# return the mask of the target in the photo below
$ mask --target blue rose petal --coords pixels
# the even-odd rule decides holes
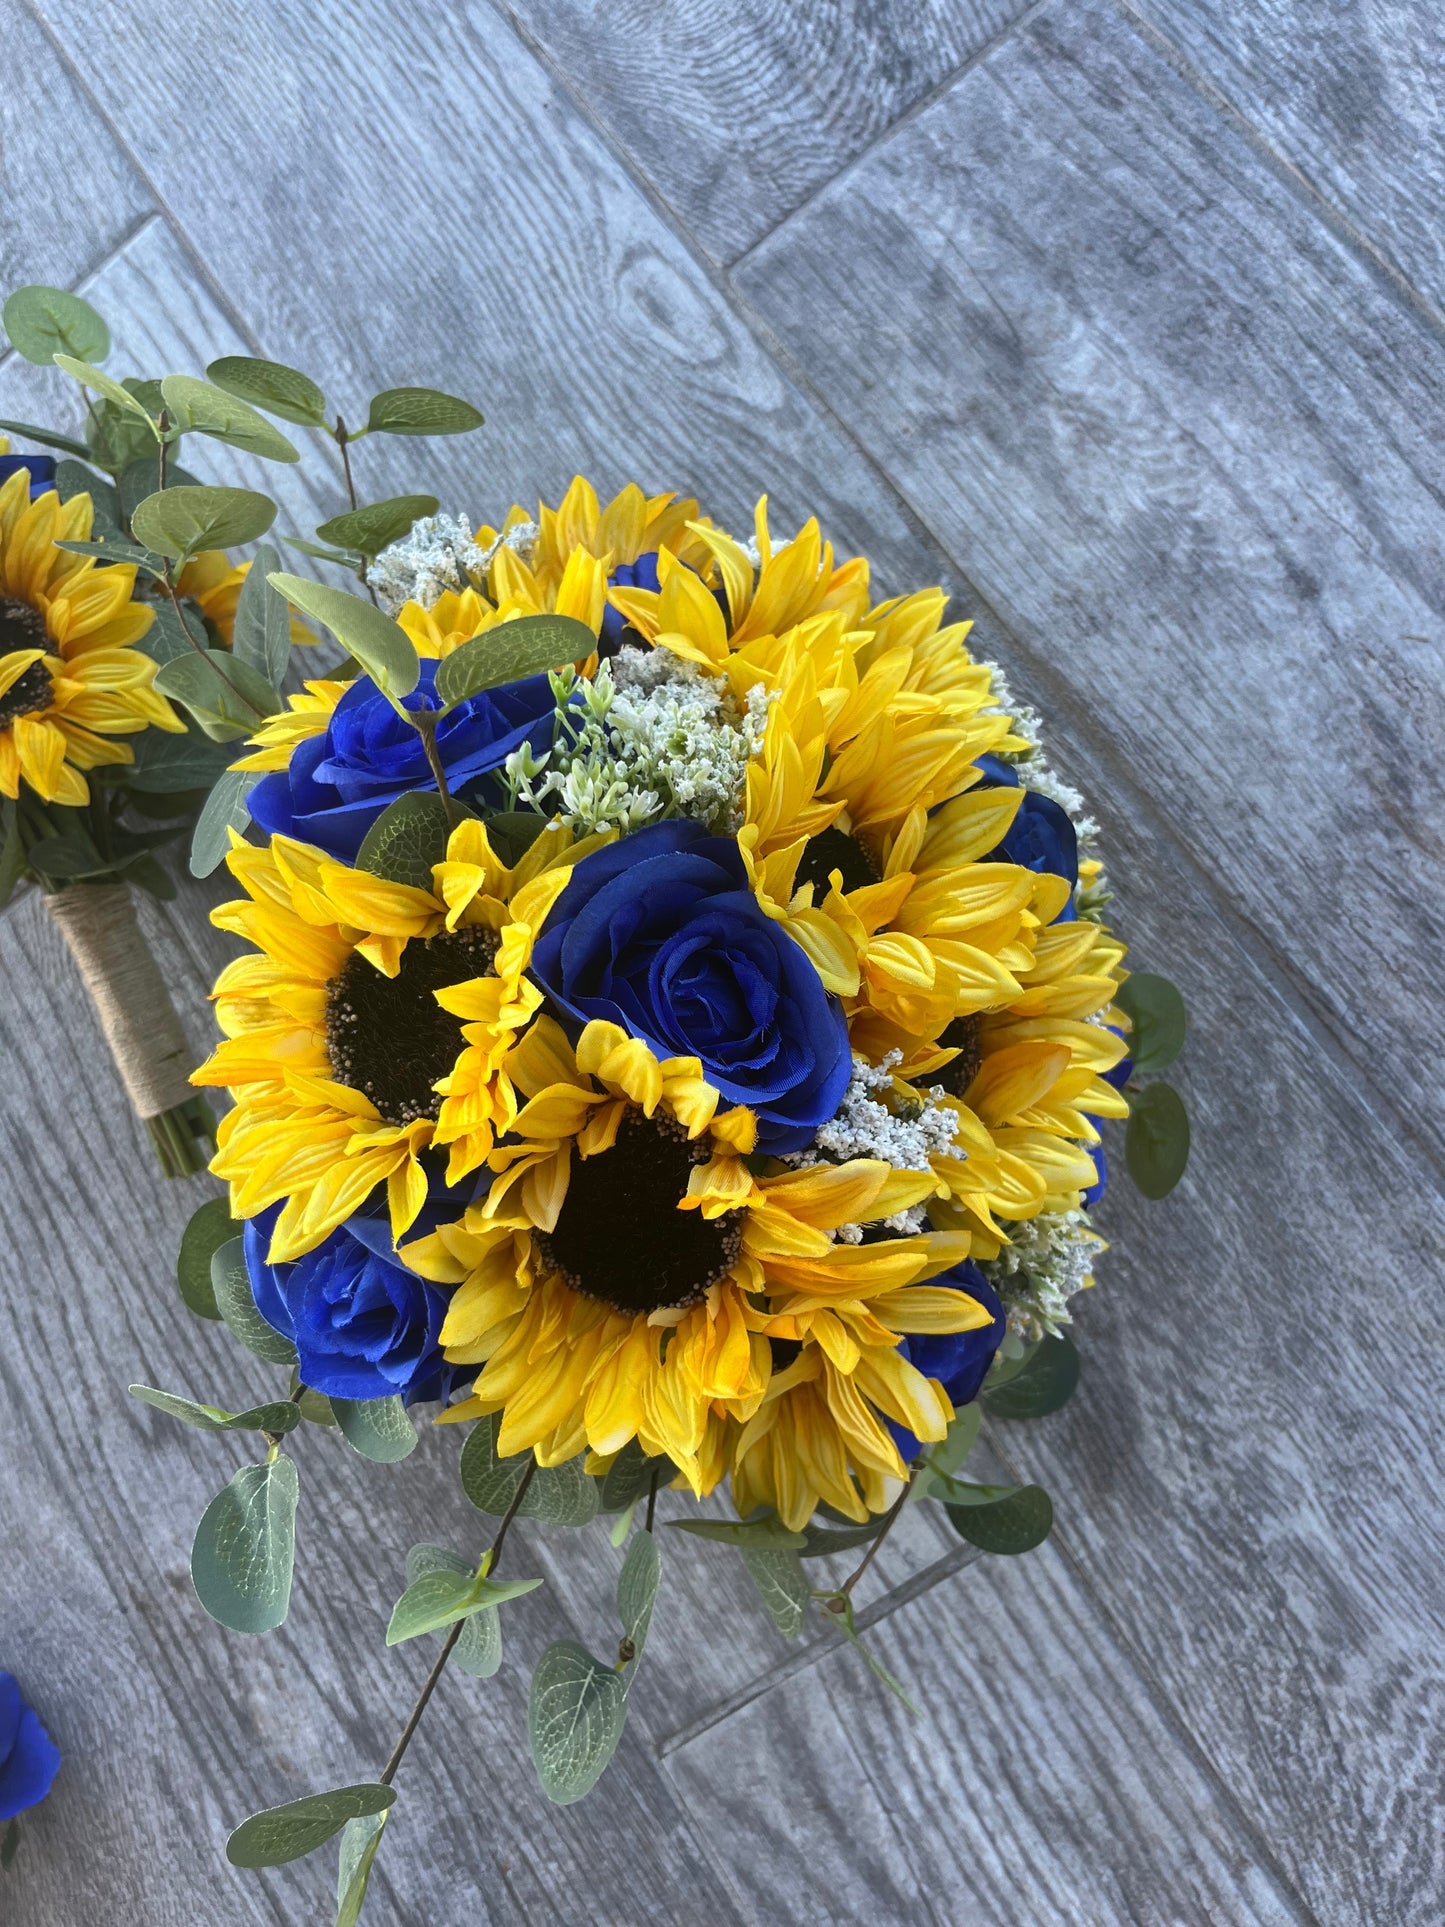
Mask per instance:
[[[1007,1328],[1001,1300],[978,1265],[970,1259],[927,1282],[930,1288],[959,1289],[980,1302],[992,1315],[991,1325],[953,1334],[913,1334],[902,1337],[899,1350],[924,1375],[938,1381],[958,1411],[976,1399]],[[879,1413],[906,1464],[912,1462],[926,1447],[908,1428]]]
[[[33,1709],[23,1699],[17,1680],[10,1673],[0,1671],[0,1822],[8,1822],[39,1803],[48,1795],[61,1763],[61,1756]]]
[[[0,487],[22,469],[30,474],[29,497],[32,501],[56,486],[56,457],[41,455],[0,455]]]

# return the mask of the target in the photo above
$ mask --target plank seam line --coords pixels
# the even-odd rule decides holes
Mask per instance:
[[[804,1672],[832,1654],[845,1650],[844,1644],[824,1638],[781,1658],[774,1666],[707,1708],[690,1723],[656,1742],[657,1757],[664,1759],[780,1685]],[[961,1545],[918,1571],[857,1614],[854,1622],[859,1633],[870,1629],[922,1596],[944,1580],[974,1564],[983,1555],[976,1547]]]
[[[1305,1042],[1320,1054],[1343,1092],[1372,1119],[1387,1144],[1407,1143],[1432,1176],[1439,1177],[1443,1150],[1434,1132],[1420,1125],[1379,1081],[1373,1068],[1354,1059],[1335,1028],[1333,1015],[1316,1000],[1315,989],[1256,922],[1226,899],[1218,881],[1199,853],[1176,836],[1166,815],[1129,775],[1115,745],[1078,712],[1048,660],[1022,638],[958,561],[929,520],[845,422],[733,278],[708,253],[679,212],[599,114],[588,97],[503,0],[485,0],[492,13],[511,28],[684,249],[711,286],[751,333],[758,347],[845,440],[908,525],[949,563],[960,586],[951,591],[970,617],[989,619],[1053,713],[1069,715],[1108,792],[1191,878],[1265,994]],[[1015,33],[1051,0],[1041,0],[1007,31]]]
[[[96,260],[88,264],[71,284],[72,292],[87,285],[111,265],[155,222],[163,218],[159,208],[154,206],[145,212]],[[0,369],[16,358],[19,352],[8,346],[0,349]]]
[[[1415,317],[1439,340],[1445,340],[1445,313],[1409,279],[1384,250],[1310,179],[1303,169],[1258,128],[1219,85],[1200,69],[1166,31],[1129,0],[1110,0],[1125,23],[1191,88],[1250,144],[1272,170],[1339,239],[1364,258],[1366,264],[1408,306]]]
[[[1039,13],[1056,4],[1056,0],[1033,0],[1012,20],[997,31],[872,138],[827,179],[819,183],[738,254],[730,258],[724,266],[729,274],[763,248],[775,235],[835,187],[857,172],[881,147],[902,132],[1003,45],[1023,31]]]

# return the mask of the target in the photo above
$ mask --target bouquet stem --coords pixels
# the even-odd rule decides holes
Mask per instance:
[[[130,889],[121,884],[77,884],[45,893],[44,900],[79,969],[136,1116],[144,1122],[166,1176],[187,1176],[204,1169],[215,1123],[207,1103],[189,1086],[190,1052],[169,991],[140,930]]]

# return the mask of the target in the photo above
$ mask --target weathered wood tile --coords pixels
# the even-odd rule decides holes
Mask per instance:
[[[1222,0],[1126,0],[1133,10],[1157,26],[1230,103],[1439,310],[1445,309],[1445,240],[1439,213],[1445,202],[1445,155],[1438,135],[1445,118],[1445,16],[1427,0],[1339,0],[1324,8],[1303,0],[1274,0],[1263,8]]]
[[[716,261],[734,260],[1026,10],[1029,0],[936,0],[902,10],[871,0],[815,0],[803,7],[781,0],[622,0],[512,0],[511,11]]]
[[[1051,7],[741,264],[740,283],[1024,644],[1049,713],[1124,751],[1158,812],[1261,936],[1272,968],[1327,1018],[1359,1075],[1410,1128],[1438,1141],[1443,1097],[1432,1063],[1415,1047],[1443,934],[1436,887],[1445,702],[1435,668],[1445,593],[1439,450],[1445,419],[1445,349],[1106,4]]]

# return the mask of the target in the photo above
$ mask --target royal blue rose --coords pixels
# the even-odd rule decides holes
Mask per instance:
[[[1008,862],[1037,872],[1055,874],[1068,880],[1071,895],[1055,921],[1067,920],[1075,915],[1073,893],[1078,881],[1077,835],[1072,821],[1060,805],[1037,791],[1025,789],[1021,804],[1006,835],[984,860]],[[983,754],[976,761],[984,776],[979,788],[1020,787],[1017,771],[998,757]]]
[[[55,487],[56,457],[37,455],[0,455],[0,486],[21,470],[28,470],[30,478],[29,496],[32,501],[46,491]]]
[[[991,1324],[952,1334],[904,1336],[900,1342],[900,1351],[920,1372],[941,1384],[957,1411],[975,1400],[1006,1331],[1006,1320],[1000,1299],[983,1272],[971,1259],[928,1281],[930,1288],[960,1289],[985,1307],[991,1315]],[[894,1420],[883,1418],[906,1464],[916,1458],[926,1447],[912,1432]]]
[[[609,601],[605,606],[599,634],[598,654],[604,658],[615,656],[623,646],[629,645],[647,647],[646,640]],[[616,566],[608,577],[609,584],[640,588],[656,593],[660,588],[657,551],[650,551],[641,555],[632,563],[623,563]]]
[[[1089,1154],[1096,1168],[1096,1181],[1082,1193],[1081,1201],[1084,1210],[1092,1210],[1105,1191],[1108,1178],[1107,1159],[1103,1146],[1100,1144],[1089,1147]]]
[[[834,1115],[849,1081],[851,1058],[845,1019],[838,1001],[826,992],[811,961],[780,924],[765,917],[749,887],[744,862],[732,838],[712,837],[695,821],[655,823],[580,861],[533,951],[532,974],[564,1014],[579,1022],[610,1020],[646,1042],[658,1056],[696,1056],[706,1077],[729,1102],[750,1106],[759,1117],[759,1149],[775,1153],[802,1149],[819,1125]]]
[[[1126,1054],[1117,1065],[1101,1073],[1102,1078],[1116,1090],[1123,1091],[1128,1083],[1133,1071],[1133,1061],[1131,1056]],[[1126,1034],[1113,1025],[1102,1026],[1123,1041]]]
[[[345,861],[353,861],[368,830],[389,804],[408,791],[436,788],[420,733],[403,721],[369,678],[360,678],[340,700],[324,734],[298,744],[285,771],[266,774],[249,794],[248,806],[255,822],[268,834],[282,833],[312,844]],[[540,752],[550,744],[556,702],[547,676],[535,676],[483,692],[457,705],[437,725],[436,746],[451,792],[463,800],[485,801],[485,781],[524,740]],[[410,711],[441,706],[434,690],[437,662],[424,659],[417,689],[403,700]]]
[[[17,1680],[10,1674],[0,1670],[0,1822],[8,1822],[42,1801],[48,1795],[61,1763],[61,1756],[33,1709],[23,1700]]]
[[[296,1262],[267,1263],[266,1254],[279,1206],[247,1222],[242,1245],[256,1307],[269,1324],[296,1344],[301,1382],[316,1391],[354,1401],[401,1395],[407,1402],[446,1399],[460,1376],[441,1355],[440,1331],[447,1312],[448,1294],[404,1266],[395,1255],[386,1217],[355,1216]]]

